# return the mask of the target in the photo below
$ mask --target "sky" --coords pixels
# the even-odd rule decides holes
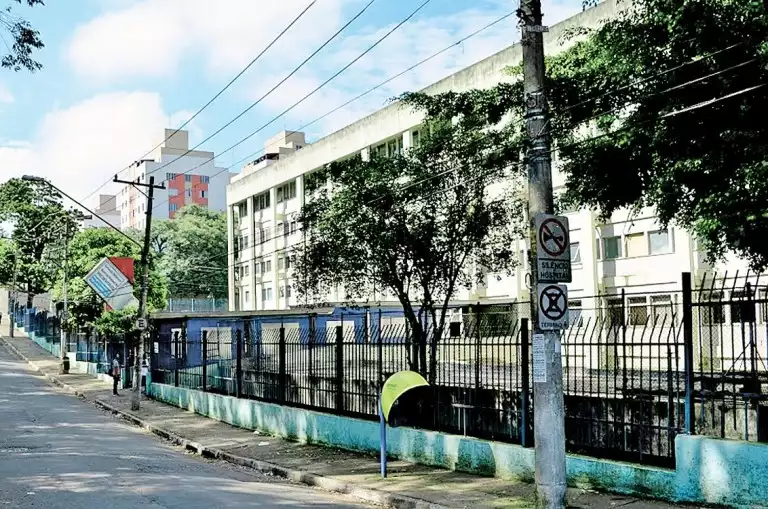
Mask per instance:
[[[115,190],[110,178],[161,142],[164,128],[177,128],[227,84],[287,26],[312,0],[291,0],[49,0],[44,7],[27,8],[9,0],[0,0],[0,7],[13,3],[16,14],[26,17],[41,34],[46,47],[35,55],[44,67],[38,73],[0,69],[0,182],[29,173],[44,177],[78,199]],[[277,116],[357,57],[381,36],[409,15],[423,0],[375,0],[358,19],[273,93],[263,96],[363,8],[371,0],[317,0],[303,17],[223,94],[188,125],[192,145],[201,142],[258,100],[248,113],[198,148],[215,152],[217,165],[238,172],[240,159],[257,158],[265,140],[280,131],[295,129],[320,117],[368,89],[517,8],[517,2],[505,0],[432,0],[421,11],[358,62],[284,116]],[[516,16],[509,18],[305,129],[310,143],[384,106],[390,98],[410,90],[417,90],[497,52],[519,40]],[[543,0],[544,24],[552,25],[581,11],[581,0]],[[233,145],[271,121],[270,125],[244,143],[228,151]]]

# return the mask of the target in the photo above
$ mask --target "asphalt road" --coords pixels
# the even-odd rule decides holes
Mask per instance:
[[[358,508],[367,507],[349,498],[295,485],[222,462],[210,461],[184,453],[74,397],[59,392],[17,359],[0,342],[0,508],[97,509],[149,508],[154,509],[232,508],[321,507]]]

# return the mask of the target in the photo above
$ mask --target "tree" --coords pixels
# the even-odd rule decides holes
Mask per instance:
[[[558,141],[567,187],[566,201],[599,209],[606,218],[619,208],[651,207],[664,225],[673,222],[693,232],[714,261],[731,251],[748,259],[756,270],[768,267],[768,200],[768,100],[765,88],[754,88],[767,84],[768,14],[764,0],[701,0],[694,2],[663,0],[634,0],[631,8],[592,31],[571,33],[581,40],[562,54],[547,60],[548,89],[554,134]],[[573,129],[593,122],[602,136],[586,135]]]
[[[167,279],[170,295],[177,297],[226,297],[228,293],[227,288],[227,224],[225,214],[195,205],[190,205],[180,210],[172,221],[159,221],[153,223],[152,246],[155,253],[160,255],[159,268]]]
[[[70,318],[69,327],[89,327],[96,324],[111,323],[124,323],[112,316],[113,314],[119,317],[132,316],[134,320],[130,322],[129,327],[121,332],[125,333],[131,330],[136,317],[137,309],[105,312],[103,303],[83,278],[105,257],[128,257],[134,259],[137,275],[139,271],[140,250],[138,246],[116,231],[105,228],[90,228],[78,232],[69,244],[67,266],[67,281]],[[155,267],[151,267],[148,306],[151,311],[165,308],[166,288],[164,280]],[[59,269],[52,293],[54,298],[61,299],[63,292],[63,270]],[[136,276],[134,284],[134,294],[137,298],[140,294],[140,278]]]
[[[44,45],[37,30],[33,29],[30,23],[25,19],[15,15],[11,4],[0,12],[0,30],[7,31],[13,43],[9,46],[3,36],[8,52],[0,60],[2,67],[18,71],[25,69],[34,72],[41,69],[42,65],[32,57],[34,51],[42,49]],[[25,3],[30,7],[44,4],[44,0],[13,0],[20,4]]]
[[[468,94],[445,94],[434,97],[410,93],[402,98],[402,106],[425,112],[426,121],[419,145],[391,157],[374,155],[367,161],[358,156],[329,165],[308,180],[307,191],[311,195],[298,218],[308,240],[296,255],[296,279],[298,292],[315,302],[324,298],[332,288],[343,288],[346,302],[359,302],[377,289],[390,291],[401,304],[415,341],[413,354],[407,352],[411,368],[436,379],[436,344],[444,334],[449,303],[460,289],[469,289],[490,274],[509,271],[516,261],[515,240],[522,235],[522,201],[519,194],[522,167],[508,162],[520,160],[524,142],[522,130],[517,125],[498,125],[515,100],[506,93],[511,89],[500,88]],[[327,190],[326,178],[332,189]]]
[[[17,282],[25,284],[27,295],[27,307],[31,307],[34,295],[48,291],[51,286],[51,275],[54,271],[55,265],[57,240],[73,235],[77,229],[78,215],[64,209],[60,195],[44,182],[30,182],[12,178],[0,186],[0,222],[7,221],[13,224],[12,238],[18,255],[17,272]],[[8,264],[12,262],[6,257],[4,263],[6,267],[0,271],[7,278],[9,273]],[[12,281],[5,279],[0,282],[7,285]]]

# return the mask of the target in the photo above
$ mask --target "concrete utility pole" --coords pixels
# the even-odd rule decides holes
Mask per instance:
[[[141,336],[138,342],[134,363],[134,375],[131,400],[131,410],[140,410],[141,372],[141,363],[144,356],[144,345],[146,341],[147,320],[148,314],[147,310],[149,263],[149,254],[151,234],[151,225],[154,189],[165,189],[164,185],[154,185],[154,176],[150,176],[148,184],[135,181],[127,181],[119,180],[116,175],[113,182],[148,188],[147,198],[145,231],[141,259],[142,270],[141,291],[138,314],[137,327],[141,332]]]
[[[532,278],[531,295],[532,320],[534,335],[534,357],[539,350],[539,366],[534,358],[534,407],[535,477],[537,488],[537,507],[564,508],[566,491],[565,458],[564,404],[559,331],[541,328],[540,316],[539,273],[536,256],[539,237],[534,219],[541,214],[554,214],[554,205],[552,183],[550,146],[548,131],[548,109],[545,94],[545,71],[543,33],[548,29],[542,25],[541,0],[522,0],[518,14],[522,23],[522,48],[524,91],[526,106],[525,120],[531,144],[527,154],[529,190],[528,212],[530,225],[531,271]]]
[[[62,265],[63,269],[63,309],[62,320],[60,330],[60,374],[69,374],[69,364],[66,353],[67,339],[65,325],[68,319],[68,255],[69,233],[69,221],[66,221],[65,229],[64,248],[64,256]]]

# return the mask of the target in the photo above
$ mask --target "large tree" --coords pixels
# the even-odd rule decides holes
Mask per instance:
[[[499,126],[499,122],[515,101],[501,89],[467,95],[447,94],[435,97],[412,93],[402,97],[402,108],[413,108],[427,114],[418,145],[403,152],[384,155],[372,154],[369,160],[356,157],[331,164],[307,180],[308,201],[299,217],[308,241],[296,252],[296,279],[299,292],[311,301],[324,300],[331,289],[342,288],[345,301],[359,303],[375,291],[389,291],[401,304],[415,341],[408,358],[412,368],[434,378],[436,374],[436,344],[444,334],[449,303],[461,289],[469,289],[490,274],[510,271],[516,262],[515,240],[522,234],[522,204],[520,192],[522,133],[517,125]]]
[[[67,237],[71,237],[77,230],[78,216],[64,208],[60,195],[50,186],[43,182],[30,182],[19,179],[11,179],[0,186],[0,222],[10,222],[13,227],[11,238],[14,244],[14,257],[8,256],[3,258],[4,269],[0,270],[3,277],[1,284],[9,284],[15,271],[17,285],[24,285],[27,295],[27,306],[30,307],[34,296],[50,289],[57,256],[57,247]],[[15,269],[9,269],[10,264],[15,264]]]
[[[168,281],[169,294],[173,297],[210,297],[221,298],[227,296],[227,224],[225,214],[194,205],[182,208],[171,221],[159,221],[153,224],[152,247],[159,260],[158,266]]]
[[[13,3],[0,10],[0,30],[7,33],[8,38],[0,32],[7,51],[0,60],[2,67],[18,71],[25,69],[34,72],[41,69],[42,65],[33,57],[34,52],[44,47],[38,31],[34,29],[26,19],[19,16],[14,12]],[[19,4],[27,4],[30,8],[39,5],[44,5],[44,0],[12,0]]]
[[[571,33],[580,41],[563,53],[547,60],[547,88],[551,105],[554,137],[558,140],[569,201],[601,210],[606,217],[619,208],[651,207],[663,223],[675,223],[695,233],[714,260],[731,251],[747,258],[757,270],[768,266],[768,193],[768,86],[768,14],[764,0],[636,0],[623,2],[628,9],[594,30]],[[598,131],[588,134],[575,128],[591,123]]]

